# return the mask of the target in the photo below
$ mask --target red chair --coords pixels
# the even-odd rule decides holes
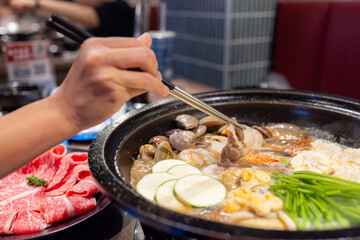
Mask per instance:
[[[334,94],[356,98],[360,98],[360,2],[279,2],[277,12],[273,66],[273,71],[282,74],[293,88],[303,90],[315,91]]]
[[[326,28],[325,38],[326,40],[323,49],[320,71],[320,91],[355,98],[360,98],[360,2],[333,2],[329,11],[328,22]]]

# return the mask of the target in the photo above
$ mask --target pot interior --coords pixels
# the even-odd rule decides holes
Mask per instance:
[[[237,99],[237,97],[224,99],[215,97],[212,101],[212,106],[229,117],[235,117],[239,122],[250,126],[285,122],[297,125],[307,130],[311,136],[333,141],[349,147],[360,148],[360,141],[358,141],[360,134],[360,119],[358,114],[353,115],[347,111],[349,109],[338,109],[334,106],[334,102],[330,102],[325,105],[319,104],[312,104],[308,102],[301,103],[290,99],[277,99],[275,95],[269,99]],[[119,174],[127,181],[131,180],[129,175],[133,160],[138,156],[140,146],[147,143],[153,137],[157,135],[163,135],[166,131],[176,128],[174,119],[177,115],[185,113],[195,116],[199,119],[207,115],[179,102],[172,102],[156,108],[156,112],[139,114],[134,117],[131,121],[127,121],[123,127],[133,129],[126,134],[126,140],[119,142],[118,153],[116,157]],[[121,132],[121,128],[117,131]]]
[[[336,230],[298,232],[265,230],[253,229],[211,222],[176,213],[160,207],[145,200],[130,186],[130,170],[133,161],[138,155],[139,147],[149,141],[153,136],[160,135],[171,129],[176,128],[174,120],[177,115],[187,113],[200,118],[206,115],[174,99],[168,99],[147,106],[142,109],[130,112],[103,130],[95,139],[90,148],[89,157],[90,167],[95,177],[105,192],[117,202],[146,223],[161,230],[173,233],[175,228],[181,232],[194,234],[214,236],[224,234],[230,234],[230,236],[242,236],[276,238],[280,237],[287,238],[319,238],[342,237],[360,235],[360,228],[353,228],[348,231]],[[326,95],[294,91],[252,90],[240,90],[236,91],[222,91],[197,95],[201,99],[229,117],[235,117],[239,122],[250,126],[283,122],[295,124],[307,130],[311,136],[334,141],[346,146],[360,148],[360,101]]]

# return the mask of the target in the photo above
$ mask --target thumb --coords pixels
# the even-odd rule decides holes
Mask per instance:
[[[139,35],[138,39],[140,41],[150,48],[152,43],[152,39],[149,33],[145,32],[147,33],[143,33],[140,37]]]

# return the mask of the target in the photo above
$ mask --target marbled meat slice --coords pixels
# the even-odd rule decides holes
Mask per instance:
[[[95,182],[95,179],[91,176],[89,176],[82,179],[77,183],[71,187],[71,189],[66,192],[66,196],[77,195],[85,197],[94,195],[98,193],[98,191],[99,191]]]
[[[39,178],[45,179],[46,181],[50,182],[57,171],[59,163],[63,157],[66,153],[66,149],[64,145],[59,145],[44,153],[32,161],[25,165],[21,168],[6,176],[0,180],[0,189],[9,185],[14,185],[22,183],[26,180],[26,177],[35,176]]]
[[[66,149],[64,145],[59,145],[41,155],[37,158],[16,171],[1,179],[0,180],[0,234],[23,234],[41,231],[48,227],[54,222],[70,218],[88,211],[96,206],[96,201],[93,195],[98,192],[87,163],[87,153],[81,152],[66,154]],[[47,180],[50,183],[46,186],[29,186],[26,178],[32,176]],[[66,192],[71,191],[66,197]],[[57,195],[53,198],[51,195]]]
[[[46,197],[43,187],[37,187],[16,185],[14,186],[9,186],[9,188],[6,188],[1,191],[0,211],[10,211],[8,210],[17,211],[26,209],[29,210],[39,210],[39,205]]]
[[[8,185],[1,190],[0,193],[0,206],[1,206],[3,201],[7,200],[12,197],[17,195],[17,194],[26,192],[30,190],[33,190],[33,187],[28,185],[24,182],[20,184],[10,185]]]
[[[16,219],[13,223],[10,230],[10,233],[15,234],[26,234],[41,231],[48,227],[49,226],[48,222],[47,224],[39,211],[29,210],[23,210],[18,212]]]
[[[71,169],[77,165],[85,163],[87,163],[88,157],[87,153],[85,152],[73,152],[75,153],[70,153],[64,156],[59,163],[57,169],[57,171],[53,178],[49,183],[47,187],[47,191],[49,191],[53,189],[70,173]]]
[[[34,164],[33,165],[35,169],[35,173],[33,173],[33,175],[39,178],[41,178],[47,181],[48,183],[52,181],[53,176],[54,176],[58,169],[59,163],[63,157],[64,157],[66,152],[66,148],[62,145],[59,145],[46,152],[39,157],[30,163]]]
[[[18,170],[6,176],[0,180],[0,190],[4,188],[9,186],[10,185],[16,185],[22,183],[24,179],[24,174],[21,173],[21,169]]]
[[[96,206],[96,201],[94,197],[85,197],[73,195],[69,197],[62,196],[56,197],[49,197],[47,201],[43,202],[41,205],[41,213],[47,223],[51,223],[59,221],[73,217],[86,212],[90,210]]]
[[[19,211],[0,211],[0,234],[11,234],[10,229],[14,222]]]
[[[49,191],[47,191],[47,195],[52,196],[57,196],[65,194],[65,193],[73,187],[76,183],[77,182],[86,177],[91,175],[89,167],[87,163],[82,163],[84,164],[77,165],[70,170],[70,171],[60,183],[56,185],[56,187]]]

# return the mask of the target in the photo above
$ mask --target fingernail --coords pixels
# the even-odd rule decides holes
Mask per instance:
[[[140,37],[144,36],[149,33],[145,32],[141,34]]]

